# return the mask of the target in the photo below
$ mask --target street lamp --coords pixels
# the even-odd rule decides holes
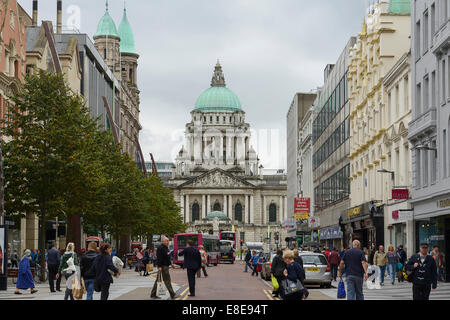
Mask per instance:
[[[377,170],[377,172],[382,173],[390,173],[393,181],[395,181],[395,173],[394,171],[390,171],[385,169],[379,169],[381,170]]]

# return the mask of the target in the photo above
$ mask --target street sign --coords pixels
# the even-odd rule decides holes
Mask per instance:
[[[308,218],[308,227],[311,228],[318,228],[320,225],[320,219],[321,218],[312,216]]]
[[[310,198],[295,198],[294,201],[294,218],[298,220],[303,219],[308,219],[310,214]]]
[[[409,199],[409,189],[392,189],[392,199],[399,200],[405,200]]]

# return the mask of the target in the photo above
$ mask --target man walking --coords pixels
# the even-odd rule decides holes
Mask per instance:
[[[19,257],[17,253],[17,252],[16,248],[13,252],[13,254],[11,256],[11,268],[18,268],[18,265]]]
[[[53,244],[52,248],[48,251],[47,256],[47,261],[49,276],[48,275],[50,290],[52,293],[55,292],[54,282],[56,278],[56,291],[61,291],[60,286],[61,282],[61,278],[62,277],[55,278],[58,273],[58,269],[61,261],[61,254],[57,247],[57,246],[56,242],[53,242]]]
[[[380,285],[383,286],[384,284],[384,280],[386,269],[386,267],[388,263],[388,259],[387,255],[384,251],[384,246],[380,245],[378,250],[375,254],[373,260],[374,265],[378,268],[380,275],[379,274]]]
[[[428,254],[428,244],[423,242],[420,246],[420,252],[412,256],[407,263],[406,268],[409,271],[414,271],[410,276],[414,277],[413,278],[413,300],[429,300],[431,289],[437,289],[437,278],[438,280],[436,263],[432,256]]]
[[[156,264],[158,268],[158,272],[157,279],[161,275],[165,285],[170,294],[172,301],[178,297],[175,293],[172,287],[171,283],[171,279],[169,269],[170,267],[174,268],[174,265],[172,265],[169,253],[168,244],[169,246],[169,240],[167,237],[163,237],[162,244],[158,247],[156,255]],[[157,285],[157,281],[155,281],[153,288],[151,292],[151,299],[162,299],[156,295]]]
[[[250,251],[251,250],[247,250],[247,252],[244,260],[245,262],[245,267],[244,272],[248,272],[248,267],[250,264],[250,262],[252,255]]]
[[[97,248],[97,242],[90,242],[88,246],[88,251],[81,256],[80,263],[81,276],[84,280],[87,292],[87,296],[86,300],[93,300],[94,283],[96,276],[95,272],[92,266],[95,259],[98,255]]]
[[[195,297],[195,277],[197,272],[201,267],[201,256],[199,250],[193,247],[193,241],[188,239],[187,243],[187,247],[183,251],[179,253],[180,256],[184,256],[184,262],[183,267],[187,269],[187,273],[189,285],[190,297]]]
[[[364,300],[363,289],[363,284],[364,278],[366,281],[368,277],[367,268],[367,264],[364,252],[360,249],[361,243],[357,240],[353,240],[353,248],[348,250],[344,252],[343,258],[340,263],[339,277],[342,277],[342,274],[344,263],[346,267],[347,296],[347,300]]]
[[[337,280],[337,275],[338,267],[340,263],[340,259],[339,254],[336,248],[333,248],[333,249],[330,254],[328,260],[330,264],[331,271],[334,282],[335,281]]]

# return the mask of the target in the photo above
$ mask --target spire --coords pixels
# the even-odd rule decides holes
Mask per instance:
[[[215,69],[212,80],[211,85],[211,87],[224,87],[226,86],[224,77],[221,65],[220,64],[219,60],[217,60],[217,65],[216,63]]]
[[[122,20],[119,26],[119,27],[118,31],[121,39],[120,46],[120,52],[123,53],[137,54],[135,47],[135,43],[134,36],[132,29],[127,17],[127,11],[125,1],[124,3],[124,8]]]
[[[113,36],[119,38],[119,34],[118,34],[116,26],[113,20],[109,14],[109,7],[108,0],[106,0],[106,5],[105,3],[106,8],[104,16],[101,19],[97,27],[97,31],[95,35],[93,36],[96,37]]]

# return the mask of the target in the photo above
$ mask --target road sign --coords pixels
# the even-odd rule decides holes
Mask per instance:
[[[310,198],[295,198],[294,201],[294,218],[299,220],[302,219],[308,219],[310,214]]]

